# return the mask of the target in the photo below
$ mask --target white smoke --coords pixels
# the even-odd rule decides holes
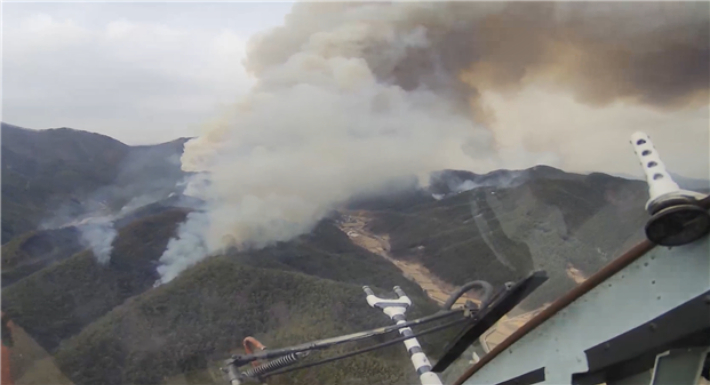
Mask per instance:
[[[54,212],[52,216],[42,222],[39,227],[42,230],[46,230],[71,227],[77,228],[80,235],[80,241],[83,246],[91,249],[98,262],[104,264],[109,262],[113,248],[113,242],[118,235],[118,231],[115,227],[115,222],[132,213],[136,209],[169,197],[158,193],[139,195],[129,200],[127,204],[116,210],[111,209],[102,201],[95,199],[87,199],[81,207],[84,213],[71,212],[71,208],[67,205],[61,206]],[[110,186],[100,191],[112,190],[117,192],[121,188]]]
[[[109,262],[113,248],[112,244],[118,234],[112,223],[112,217],[101,217],[97,218],[92,218],[76,225],[77,228],[80,232],[80,239],[82,244],[86,247],[91,249],[95,257],[99,263],[104,264]]]
[[[258,78],[257,86],[223,119],[208,126],[202,136],[187,143],[181,160],[183,171],[198,173],[188,191],[193,196],[206,202],[204,213],[191,215],[161,257],[158,270],[163,284],[203,258],[231,246],[243,249],[263,246],[308,232],[328,211],[354,196],[378,191],[391,179],[404,175],[422,175],[445,168],[485,171],[509,165],[506,156],[514,156],[516,162],[535,165],[541,155],[550,160],[549,147],[533,154],[523,148],[508,152],[496,150],[493,134],[474,123],[476,87],[503,87],[520,82],[527,66],[543,77],[560,64],[540,52],[557,53],[556,39],[573,44],[597,39],[601,44],[610,41],[607,35],[596,37],[585,32],[597,22],[576,23],[580,12],[565,13],[551,5],[518,7],[507,4],[469,6],[463,3],[311,4],[298,3],[284,25],[252,40],[245,66]],[[575,62],[563,68],[565,79],[575,80],[589,69]],[[627,97],[640,83],[595,98]],[[569,41],[570,31],[583,24],[577,39]],[[499,32],[506,31],[508,44],[500,44]],[[602,65],[611,68],[616,64],[610,55]],[[624,71],[613,73],[626,80]],[[458,78],[467,70],[467,79]],[[482,64],[470,71],[474,62]]]
[[[79,231],[79,241],[84,247],[92,250],[93,254],[99,263],[104,264],[109,262],[113,248],[112,243],[118,235],[118,233],[114,226],[114,221],[116,217],[104,203],[98,200],[88,200],[84,205],[89,206],[88,213],[80,214],[71,211],[71,207],[68,205],[61,206],[54,212],[52,216],[42,222],[39,227],[42,230],[47,230],[63,228],[74,227]]]
[[[514,176],[507,175],[502,177],[494,179],[487,180],[483,182],[479,182],[471,180],[466,180],[452,187],[451,190],[454,193],[458,193],[473,190],[482,187],[488,187],[507,188],[514,187],[524,182]]]
[[[489,134],[463,116],[455,114],[447,100],[431,91],[424,89],[407,92],[397,86],[379,83],[364,60],[359,58],[327,57],[317,51],[298,53],[262,76],[262,85],[240,104],[237,114],[205,135],[186,144],[182,162],[184,171],[202,172],[200,186],[191,193],[208,203],[205,215],[192,216],[179,230],[177,239],[171,241],[158,269],[163,282],[167,282],[183,270],[206,256],[227,246],[262,247],[276,241],[285,241],[308,231],[332,208],[358,194],[376,191],[394,177],[411,174],[420,174],[451,166],[472,166],[471,159],[464,154],[461,144],[472,141],[486,146],[490,140]]]
[[[161,277],[160,281],[156,282],[156,286],[161,283],[168,282],[175,278],[180,272],[197,262],[207,255],[208,251],[205,244],[200,236],[202,229],[207,227],[209,218],[204,212],[193,212],[187,215],[186,221],[178,227],[178,238],[174,238],[170,240],[165,251],[160,260],[161,264],[157,270]]]
[[[500,172],[494,174],[496,175],[488,174],[474,180],[469,179],[463,180],[457,178],[447,181],[450,191],[455,194],[476,189],[482,187],[495,187],[501,189],[516,187],[524,183],[527,179],[526,171],[516,171]]]

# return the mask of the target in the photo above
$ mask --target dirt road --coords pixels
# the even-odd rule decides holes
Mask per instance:
[[[358,211],[343,211],[343,220],[340,224],[341,230],[345,232],[354,243],[388,260],[400,269],[403,273],[404,277],[418,284],[430,298],[440,304],[444,303],[455,289],[452,285],[446,283],[434,276],[427,268],[416,262],[404,261],[393,258],[390,252],[389,236],[386,234],[374,234],[367,229],[368,221],[371,219],[366,212]],[[466,300],[470,300],[480,305],[480,301],[472,295],[467,293],[458,300],[455,305],[463,305]]]
[[[431,299],[440,304],[444,303],[455,289],[455,287],[442,281],[433,275],[430,271],[420,264],[413,262],[404,261],[393,258],[390,252],[389,236],[385,234],[374,234],[368,230],[367,225],[371,218],[366,211],[343,211],[343,220],[340,224],[341,230],[345,232],[354,243],[388,260],[400,269],[405,277],[419,285]],[[481,341],[487,351],[502,341],[547,306],[546,304],[536,310],[515,316],[505,315],[491,328],[482,336]],[[455,305],[463,305],[467,299],[480,305],[479,299],[467,293],[458,300]],[[584,277],[578,270],[570,266],[568,273],[578,282],[583,281]]]

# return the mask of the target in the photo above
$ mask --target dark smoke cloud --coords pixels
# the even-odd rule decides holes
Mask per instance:
[[[341,4],[335,3],[302,3],[295,5],[284,26],[268,32],[252,42],[246,64],[248,69],[258,75],[281,63],[305,46],[320,45],[333,55],[347,55],[364,58],[379,79],[392,82],[408,90],[423,86],[451,96],[467,109],[472,101],[479,120],[486,121],[486,112],[475,103],[482,90],[515,91],[531,80],[543,78],[572,92],[579,101],[599,107],[620,99],[663,109],[707,103],[710,67],[710,2],[564,2],[519,3],[454,2],[450,3]],[[320,41],[321,31],[351,28],[356,34],[358,27],[365,31],[357,42],[344,46],[338,41]],[[421,44],[406,47],[396,44],[396,37],[408,35],[422,40]]]

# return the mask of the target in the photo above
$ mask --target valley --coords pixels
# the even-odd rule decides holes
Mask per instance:
[[[368,228],[368,223],[373,219],[365,210],[355,211],[341,210],[343,220],[339,223],[339,227],[351,239],[353,243],[373,253],[382,257],[393,264],[402,271],[403,276],[417,284],[426,294],[430,298],[440,305],[444,304],[450,295],[456,288],[446,283],[432,274],[428,269],[416,261],[394,258],[390,252],[389,236],[385,234],[374,234]],[[456,301],[455,306],[461,306],[468,300],[480,305],[480,300],[468,292]]]
[[[399,259],[392,256],[390,252],[389,236],[385,234],[374,234],[368,228],[368,224],[372,219],[372,215],[364,210],[357,211],[353,210],[340,210],[341,220],[338,226],[355,244],[369,251],[382,257],[396,266],[401,270],[404,277],[414,282],[421,287],[426,295],[440,305],[443,305],[456,288],[433,275],[427,268],[416,262]],[[539,308],[520,314],[520,309],[515,309],[505,316],[480,338],[485,351],[489,351],[515,331],[530,319],[544,309],[548,303]],[[463,295],[455,302],[454,307],[463,306],[467,300],[480,305],[480,299],[469,291]],[[567,270],[569,276],[578,283],[584,282],[584,278],[581,272],[570,265]]]
[[[16,347],[12,349],[17,384],[39,384],[52,377],[65,384],[219,384],[216,364],[241,345],[241,339],[250,334],[274,348],[384,325],[389,319],[366,305],[361,287],[368,284],[380,295],[391,295],[392,286],[401,286],[414,302],[406,317],[413,319],[436,312],[458,285],[481,278],[497,287],[540,269],[549,272],[550,280],[486,334],[483,345],[494,346],[556,297],[586,278],[632,241],[646,215],[642,206],[633,203],[644,199],[645,184],[601,174],[579,175],[543,166],[517,171],[498,170],[481,176],[464,170],[438,173],[431,183],[438,196],[414,183],[395,183],[398,187],[386,194],[348,203],[334,215],[323,218],[305,234],[258,249],[230,250],[201,260],[170,282],[155,288],[159,258],[193,209],[179,186],[185,176],[174,161],[181,154],[183,141],[136,148],[105,138],[68,129],[28,132],[20,128],[3,126],[3,157],[3,207],[12,207],[11,216],[3,216],[2,307],[16,326]],[[410,384],[413,376],[406,352],[399,345],[379,351],[269,380],[274,385],[317,384]],[[81,228],[71,224],[110,209],[116,234],[108,262],[100,262],[82,240]],[[422,347],[434,361],[456,329],[421,338]],[[97,160],[87,165],[64,153],[75,151],[78,142],[81,148],[115,149],[86,154]],[[69,174],[78,188],[52,184],[56,173]],[[33,140],[46,147],[52,139],[62,147],[36,153],[32,151]],[[456,302],[479,301],[475,292],[469,292]],[[108,170],[111,177],[96,179],[97,174]],[[354,347],[339,347],[331,353],[343,353]]]

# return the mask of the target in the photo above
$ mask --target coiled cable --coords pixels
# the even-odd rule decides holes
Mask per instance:
[[[292,353],[273,360],[269,362],[252,368],[244,372],[243,375],[247,377],[254,378],[258,378],[263,374],[272,371],[291,365],[298,361],[299,359],[308,354],[308,352],[299,352],[297,353]]]
[[[481,298],[481,303],[480,308],[484,310],[491,300],[494,291],[493,286],[489,283],[485,281],[481,280],[475,280],[467,283],[461,286],[453,293],[450,296],[447,300],[442,306],[445,310],[450,310],[456,301],[466,292],[470,290],[475,287],[483,288],[483,294]]]

